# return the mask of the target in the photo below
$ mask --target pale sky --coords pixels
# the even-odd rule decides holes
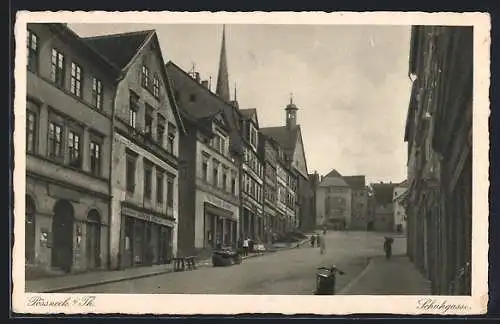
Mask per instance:
[[[237,96],[241,108],[257,108],[260,127],[285,125],[284,107],[288,104],[291,92],[298,107],[298,122],[301,126],[309,174],[317,170],[322,176],[334,168],[343,175],[365,175],[367,183],[383,181],[399,182],[406,178],[406,145],[403,140],[406,115],[410,96],[411,83],[408,77],[410,26],[330,25],[226,25],[226,45],[232,98],[235,82],[237,86]],[[165,62],[170,60],[188,72],[194,63],[203,80],[212,77],[212,90],[215,91],[223,25],[179,24],[146,25],[141,24],[68,24],[81,37],[156,28]]]

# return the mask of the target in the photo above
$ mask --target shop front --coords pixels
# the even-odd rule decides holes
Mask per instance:
[[[122,207],[122,218],[121,265],[124,268],[168,263],[173,256],[173,231],[175,224],[173,220],[150,214],[142,210],[141,211],[135,210],[129,207]]]
[[[237,221],[233,212],[215,206],[208,202],[204,202],[204,221],[205,243],[205,247],[216,248],[219,246],[235,246],[237,239]]]

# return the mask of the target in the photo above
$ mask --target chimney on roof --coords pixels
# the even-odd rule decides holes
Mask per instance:
[[[209,89],[209,82],[208,80],[204,80],[202,81],[201,82],[202,86],[208,89]]]
[[[200,74],[199,72],[195,72],[194,74],[194,78],[198,84],[199,82],[200,84],[201,79],[200,78]]]

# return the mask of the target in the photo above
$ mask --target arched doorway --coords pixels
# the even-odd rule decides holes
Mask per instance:
[[[27,264],[33,264],[35,261],[35,245],[36,239],[35,220],[35,216],[36,208],[34,200],[30,196],[26,195],[25,202],[25,260]]]
[[[70,202],[63,200],[59,200],[54,207],[54,215],[52,223],[52,233],[53,237],[52,252],[52,266],[60,268],[67,272],[71,271],[73,260],[73,239],[74,209]]]
[[[87,218],[86,248],[87,266],[90,269],[99,268],[101,264],[100,253],[101,243],[100,237],[101,231],[101,219],[100,215],[97,210],[93,209],[88,213]]]

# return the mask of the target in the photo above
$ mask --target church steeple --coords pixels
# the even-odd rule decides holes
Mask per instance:
[[[286,107],[285,109],[286,113],[286,126],[289,130],[293,128],[297,125],[297,112],[298,108],[293,102],[293,94],[290,94],[290,102]]]
[[[229,80],[228,73],[228,69],[226,53],[225,38],[225,24],[223,28],[222,40],[220,56],[218,73],[216,89],[216,94],[220,97],[227,102],[230,102]]]

